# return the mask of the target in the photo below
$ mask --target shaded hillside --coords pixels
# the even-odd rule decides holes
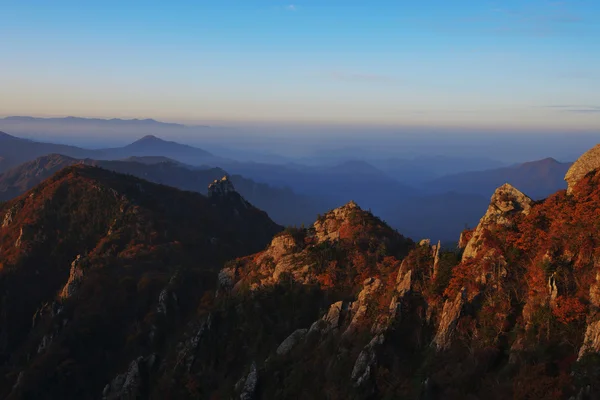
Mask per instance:
[[[330,166],[311,167],[303,165],[290,164],[281,166],[257,163],[225,163],[221,166],[233,173],[239,173],[258,182],[262,182],[278,186],[288,186],[297,193],[319,198],[332,205],[341,205],[346,203],[350,200],[354,200],[366,208],[370,208],[379,213],[391,202],[412,197],[418,194],[417,190],[409,186],[402,184],[366,162],[358,161],[350,161]]]
[[[77,147],[57,144],[36,142],[19,138],[0,132],[0,173],[10,168],[20,164],[51,153],[58,153],[73,157],[77,157],[81,158],[90,157],[95,151],[82,149]]]
[[[203,295],[215,285],[218,267],[228,259],[254,251],[264,246],[279,229],[262,211],[255,209],[225,183],[215,183],[208,198],[89,166],[67,167],[22,196],[0,207],[0,363],[1,367],[0,398],[70,399],[99,398],[106,383],[134,358],[141,354],[164,351],[171,344],[171,339],[197,311]]]
[[[0,175],[0,200],[9,200],[28,190],[61,169],[67,166],[77,164],[95,165],[113,171],[133,175],[146,180],[175,187],[184,190],[193,191],[206,194],[208,185],[216,179],[222,178],[227,172],[219,168],[197,169],[190,169],[169,159],[161,157],[136,157],[129,161],[103,161],[87,159],[81,160],[55,154],[51,154],[23,164]],[[236,188],[245,198],[265,211],[277,222],[286,225],[298,225],[312,221],[326,206],[314,199],[296,194],[289,189],[272,187],[266,184],[260,184],[238,175],[230,176]]]
[[[452,191],[490,196],[498,186],[508,183],[535,199],[542,199],[559,190],[566,188],[566,184],[563,178],[572,163],[561,163],[550,157],[542,160],[525,163],[510,167],[481,171],[466,172],[442,177],[432,181],[427,184],[428,189],[435,192]]]

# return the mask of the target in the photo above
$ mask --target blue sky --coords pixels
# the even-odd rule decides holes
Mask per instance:
[[[271,122],[526,128],[589,129],[600,128],[600,2],[594,0],[548,1],[543,0],[471,1],[424,0],[416,1],[299,0],[295,2],[238,0],[157,2],[147,1],[63,1],[0,1],[0,115],[131,117],[222,123]]]

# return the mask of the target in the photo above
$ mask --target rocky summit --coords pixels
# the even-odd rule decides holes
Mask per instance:
[[[587,174],[599,168],[600,168],[600,143],[586,152],[570,167],[565,176],[565,180],[568,185],[568,192],[572,193],[574,186]]]
[[[226,178],[212,184],[209,197],[169,188],[93,167],[77,166],[64,169],[23,195],[0,206],[0,360],[1,364],[0,397],[10,399],[165,399],[398,399],[593,399],[600,390],[600,213],[600,172],[593,168],[581,174],[571,186],[537,202],[507,183],[496,190],[477,227],[462,233],[458,247],[443,246],[436,238],[414,241],[402,235],[353,201],[322,215],[310,226],[281,228],[240,196]],[[584,154],[584,170],[594,166]]]

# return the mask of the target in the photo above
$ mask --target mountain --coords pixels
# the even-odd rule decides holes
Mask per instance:
[[[398,202],[391,202],[381,215],[390,225],[412,238],[431,238],[437,241],[456,243],[459,234],[467,227],[476,226],[480,217],[489,204],[489,197],[476,194],[448,192],[439,194],[423,195]]]
[[[92,165],[120,173],[131,175],[153,182],[170,186],[185,190],[207,194],[208,185],[217,179],[230,174],[219,168],[197,169],[189,168],[179,163],[164,157],[133,157],[120,161],[108,161],[88,159],[80,160],[56,154],[41,157],[16,167],[0,175],[0,200],[9,200],[30,189],[66,166],[78,164]],[[289,189],[273,187],[266,184],[257,183],[240,175],[234,175],[230,177],[240,194],[251,202],[267,212],[277,222],[286,225],[296,225],[307,224],[315,218],[317,214],[324,211],[327,207],[316,199],[299,195]]]
[[[45,155],[55,153],[63,154],[72,157],[84,158],[94,154],[94,151],[82,149],[77,147],[57,144],[36,142],[12,136],[0,131],[0,173],[9,168]]]
[[[200,312],[203,296],[208,299],[216,281],[218,269],[227,259],[261,249],[280,228],[261,211],[249,204],[225,182],[215,182],[208,197],[159,185],[94,167],[79,165],[64,169],[20,197],[0,206],[0,356],[2,375],[0,382],[0,397],[7,399],[63,399],[100,398],[107,382],[136,355],[155,349],[167,349],[188,320]],[[160,359],[156,355],[151,359],[158,365]]]
[[[438,192],[453,191],[489,196],[494,192],[495,188],[505,183],[509,183],[535,199],[542,199],[559,190],[566,188],[566,184],[563,178],[572,163],[561,163],[552,158],[547,158],[541,160],[520,164],[505,168],[468,172],[445,176],[434,180],[427,183],[427,187],[432,191]]]
[[[170,158],[180,162],[192,165],[213,164],[222,161],[221,159],[204,150],[190,146],[170,141],[164,140],[152,135],[147,135],[125,147],[106,149],[101,150],[104,159],[117,159],[131,157],[141,157],[158,156]]]
[[[380,220],[351,202],[322,216],[308,229],[288,230],[276,236],[264,251],[228,263],[220,274],[219,296],[223,301],[203,321],[199,342],[187,335],[196,350],[187,364],[180,366],[176,357],[166,359],[166,363],[175,367],[160,389],[166,397],[265,398],[384,398],[433,399],[496,398],[593,399],[599,391],[600,279],[598,274],[600,213],[600,156],[600,146],[574,164],[569,173],[569,192],[562,190],[538,203],[507,183],[496,189],[478,226],[461,234],[460,251],[448,251],[426,240],[416,244],[400,236]],[[184,387],[171,383],[179,381],[190,383]]]
[[[295,192],[313,197],[320,198],[331,206],[341,205],[353,200],[376,211],[382,211],[389,203],[418,195],[418,190],[395,180],[377,168],[366,162],[354,160],[327,166],[312,167],[298,164],[276,165],[257,163],[225,163],[221,165],[230,172],[241,174],[256,181],[279,186],[288,186]]]
[[[412,158],[391,158],[373,161],[374,165],[389,175],[400,181],[415,185],[435,179],[445,175],[455,174],[467,171],[485,170],[502,167],[504,164],[496,160],[480,157],[455,157],[439,155],[422,155]]]
[[[88,126],[109,127],[113,128],[128,127],[133,126],[147,128],[176,128],[178,129],[185,128],[185,125],[173,123],[168,123],[157,121],[153,119],[118,119],[120,118],[105,119],[93,118],[67,117],[43,118],[27,116],[11,116],[0,119],[0,123],[15,123],[32,125],[32,124],[65,126],[63,125]]]
[[[228,177],[211,184],[208,198],[87,166],[68,167],[13,201],[0,206],[0,367],[0,397],[9,399],[48,398],[132,399],[136,398],[345,399],[593,399],[600,390],[600,273],[600,145],[577,160],[566,174],[568,188],[537,202],[508,183],[496,188],[477,226],[460,234],[459,248],[445,248],[437,241],[408,239],[353,201],[321,215],[310,227],[280,229],[236,193]]]

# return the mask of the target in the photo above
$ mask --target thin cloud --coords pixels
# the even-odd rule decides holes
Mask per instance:
[[[600,113],[600,106],[596,106],[574,105],[551,105],[547,106],[543,106],[543,108],[557,109],[563,112],[576,113]]]
[[[378,83],[388,83],[396,81],[393,77],[385,75],[378,74],[364,73],[351,73],[338,71],[335,71],[324,74],[326,78],[338,81],[355,82]]]
[[[297,10],[297,9],[296,5],[292,4],[285,6],[285,8],[287,11],[296,12]]]

